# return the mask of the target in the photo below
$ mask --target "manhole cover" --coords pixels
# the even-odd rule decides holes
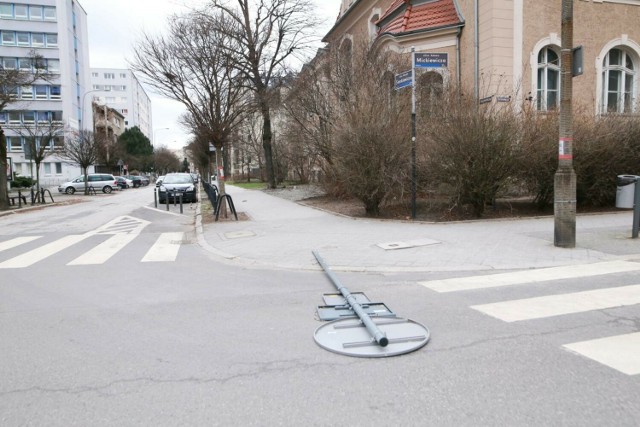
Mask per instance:
[[[357,357],[389,357],[412,352],[426,345],[430,337],[429,330],[421,324],[409,319],[399,318],[370,318],[388,339],[388,345],[384,347],[380,346],[371,336],[362,322],[357,318],[349,318],[336,320],[325,324],[316,329],[314,336],[316,343],[327,350],[340,354]]]

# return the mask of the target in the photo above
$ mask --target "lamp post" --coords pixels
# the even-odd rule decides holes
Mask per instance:
[[[169,126],[164,128],[157,128],[153,130],[153,137],[152,146],[155,147],[156,138],[155,136],[157,131],[162,130],[170,130]]]
[[[85,118],[85,108],[84,110],[86,96],[90,93],[99,92],[103,90],[97,89],[93,89],[95,90],[90,90],[84,93],[82,98],[81,109],[81,127],[80,125],[81,130],[86,130],[84,116]]]

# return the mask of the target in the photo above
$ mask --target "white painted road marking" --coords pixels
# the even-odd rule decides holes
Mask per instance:
[[[92,249],[69,263],[66,265],[92,265],[104,263],[138,236],[138,234],[116,234]]]
[[[0,252],[6,250],[13,248],[26,243],[30,242],[39,238],[43,236],[29,236],[27,237],[18,237],[4,242],[0,242]]]
[[[617,370],[628,375],[636,375],[640,374],[640,332],[628,334],[597,339],[564,345],[565,348]]]
[[[507,286],[556,280],[620,273],[640,270],[640,263],[627,261],[611,261],[598,263],[571,266],[555,267],[498,274],[418,282],[422,285],[440,293]]]
[[[627,286],[556,295],[524,299],[487,304],[470,306],[474,309],[506,322],[511,322],[549,317],[625,306],[640,304],[640,285]]]
[[[182,242],[184,232],[173,232],[171,233],[162,233],[159,237],[156,242],[149,250],[143,258],[141,262],[160,262],[175,261]]]
[[[69,235],[45,245],[8,260],[0,264],[0,268],[21,268],[30,266],[36,263],[85,239],[91,235],[85,234],[83,235]]]

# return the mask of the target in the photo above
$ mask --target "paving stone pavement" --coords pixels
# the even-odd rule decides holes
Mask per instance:
[[[558,248],[553,245],[554,221],[553,216],[518,219],[482,220],[446,223],[434,223],[350,218],[303,205],[282,195],[276,196],[260,190],[249,190],[227,185],[227,191],[232,197],[237,211],[245,213],[249,220],[211,222],[202,220],[202,215],[212,215],[198,211],[196,221],[199,244],[226,262],[249,266],[292,269],[320,269],[311,251],[316,249],[333,270],[340,271],[402,272],[525,269],[589,263],[617,259],[640,259],[640,239],[632,239],[632,210],[622,210],[613,213],[578,215],[576,221],[576,248]]]

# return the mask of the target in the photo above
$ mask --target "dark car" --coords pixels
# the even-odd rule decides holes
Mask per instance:
[[[160,184],[161,186],[163,179],[166,177],[163,175],[161,176],[159,176],[156,180],[156,184],[155,182],[156,187],[160,187]]]
[[[132,185],[132,181],[127,179],[124,177],[120,176],[116,176],[115,179],[117,180],[117,184],[120,189],[124,189],[128,188]]]
[[[182,202],[198,202],[196,186],[193,179],[189,173],[170,173],[165,176],[161,184],[158,188],[158,199],[160,203],[171,202],[178,198],[182,195]]]
[[[139,175],[139,177],[141,180],[143,186],[148,186],[150,182],[150,180],[148,176],[144,175]]]
[[[137,188],[142,186],[143,185],[142,180],[140,177],[141,176],[133,175],[127,175],[123,177],[130,180],[133,181],[133,188]]]

